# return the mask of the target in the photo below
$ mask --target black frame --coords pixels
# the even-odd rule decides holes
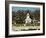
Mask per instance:
[[[17,37],[29,36],[34,36],[45,35],[45,3],[39,2],[26,2],[22,1],[24,2],[20,1],[22,2],[18,1],[5,1],[5,37]],[[34,4],[43,5],[43,33],[32,34],[28,34],[18,35],[9,35],[11,36],[7,35],[9,34],[9,27],[8,29],[9,26],[8,25],[9,15],[8,11],[9,13],[8,8],[9,10],[9,6],[10,2],[12,4],[19,3],[28,4],[32,4],[36,5]]]

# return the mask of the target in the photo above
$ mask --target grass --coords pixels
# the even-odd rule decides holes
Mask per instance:
[[[27,26],[40,26],[40,23],[34,23],[30,24],[32,23],[26,23],[28,24],[24,24]],[[23,24],[14,24],[13,22],[13,26],[19,26],[17,27],[21,26],[23,26],[25,25]]]
[[[31,30],[36,29],[40,29],[40,23],[26,23],[24,27],[24,24],[17,24],[14,22],[13,24],[12,22],[13,29],[18,31],[23,30],[21,31],[26,30]]]

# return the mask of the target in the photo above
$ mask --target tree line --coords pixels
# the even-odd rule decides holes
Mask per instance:
[[[30,17],[33,21],[34,17],[36,20],[40,20],[40,10],[36,10],[33,12],[30,11],[32,10],[25,10],[27,11],[23,10],[19,10],[16,12],[12,11],[12,20],[16,22],[17,23],[25,23],[25,21],[27,13],[31,14],[30,15]]]

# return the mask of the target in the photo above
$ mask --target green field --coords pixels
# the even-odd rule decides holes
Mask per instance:
[[[40,29],[40,23],[34,23],[30,24],[32,23],[29,23],[25,24],[12,24],[13,26],[13,30],[16,30],[20,31],[22,29],[28,30],[29,29]]]

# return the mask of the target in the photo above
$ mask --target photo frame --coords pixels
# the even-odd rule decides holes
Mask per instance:
[[[5,5],[6,7],[5,7],[5,35],[6,37],[38,36],[38,35],[45,35],[45,3],[42,3],[42,2],[25,2],[24,1],[22,2],[22,1],[20,2],[20,1],[5,1]],[[22,19],[20,20],[20,18]],[[19,19],[17,20],[17,19]],[[18,16],[17,16],[18,15]],[[23,19],[24,19],[24,20]],[[19,21],[18,21],[19,20]],[[24,21],[24,22],[23,22]]]

